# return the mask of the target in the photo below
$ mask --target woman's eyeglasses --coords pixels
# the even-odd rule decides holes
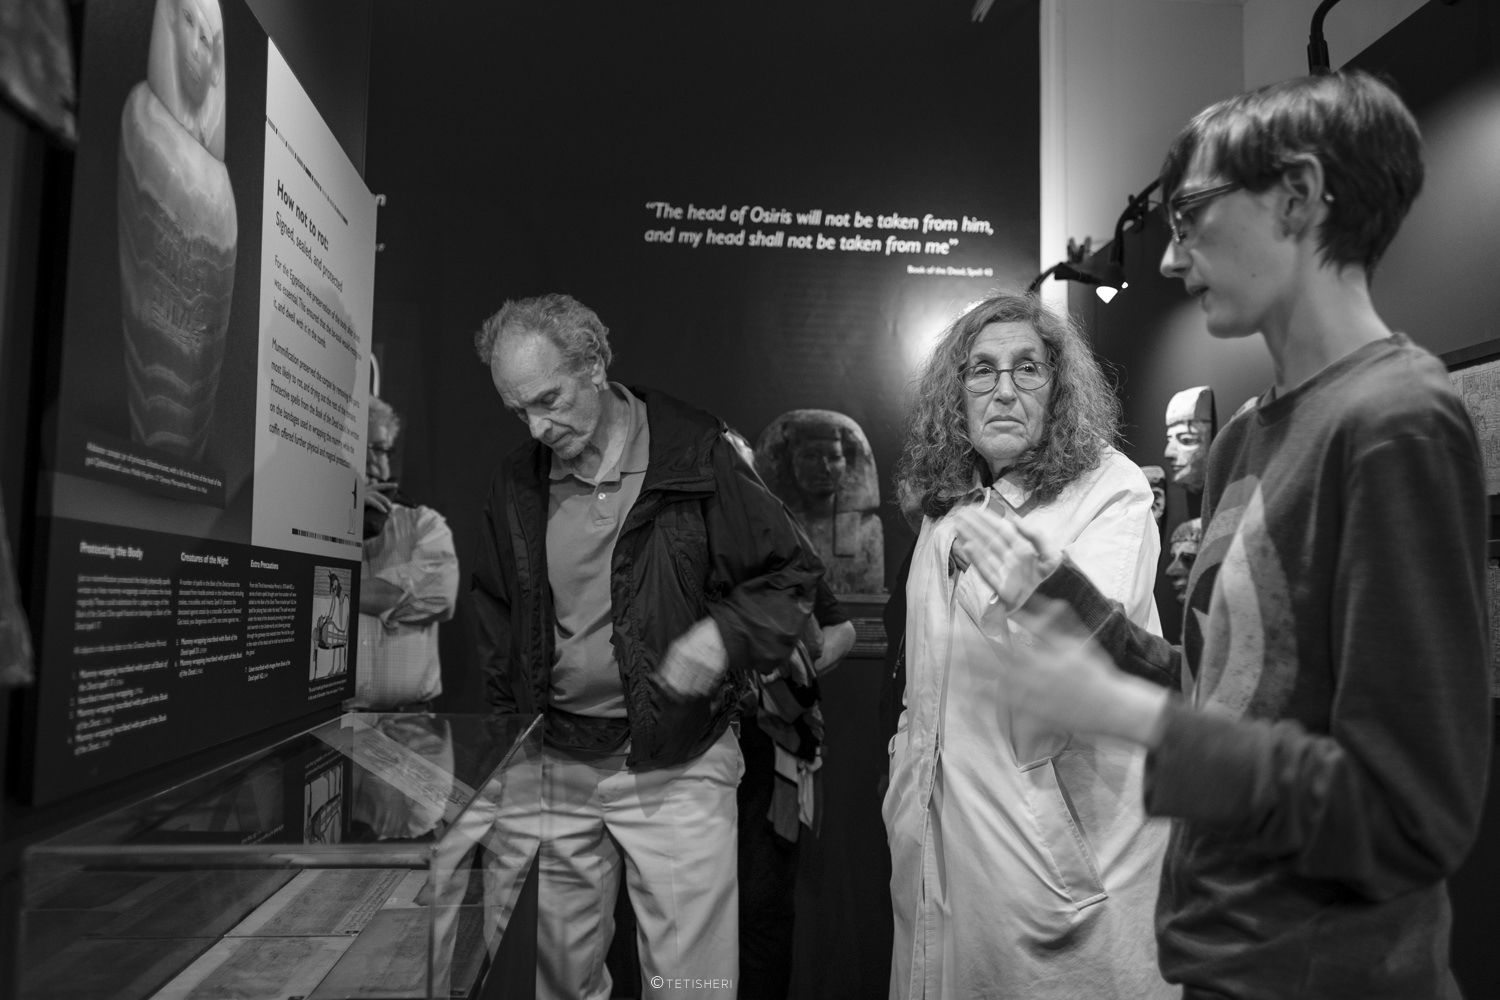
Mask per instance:
[[[1022,361],[1012,368],[1000,369],[985,362],[977,362],[960,370],[959,377],[965,389],[969,392],[977,395],[991,392],[998,386],[1000,375],[1010,373],[1016,389],[1026,391],[1034,391],[1046,386],[1052,375],[1052,367],[1040,361]]]

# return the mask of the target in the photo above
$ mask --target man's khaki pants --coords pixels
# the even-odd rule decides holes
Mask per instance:
[[[612,985],[604,961],[614,932],[613,911],[622,871],[636,917],[644,997],[725,999],[733,997],[738,976],[738,927],[736,787],[743,772],[743,760],[733,731],[728,731],[702,755],[682,765],[640,772],[625,770],[623,753],[599,760],[582,760],[549,748],[543,753],[537,985],[538,1000],[609,1000]]]

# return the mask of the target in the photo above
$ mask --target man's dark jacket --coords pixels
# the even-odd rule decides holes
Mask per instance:
[[[661,393],[631,387],[648,410],[649,459],[640,494],[622,526],[611,560],[613,647],[623,683],[630,740],[628,765],[638,771],[679,764],[699,756],[722,735],[749,683],[749,669],[767,673],[785,663],[810,612],[820,562],[801,542],[781,503],[736,456],[718,419]],[[564,747],[606,749],[621,736],[619,721],[595,719],[549,708],[556,619],[547,574],[546,529],[551,451],[534,440],[510,453],[491,482],[471,585],[488,703],[497,711],[547,714],[548,741]],[[682,701],[665,692],[653,677],[670,643],[707,615],[716,621],[729,657],[725,679],[710,696]]]

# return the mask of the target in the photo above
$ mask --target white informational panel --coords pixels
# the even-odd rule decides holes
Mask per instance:
[[[373,295],[376,208],[374,199],[273,43],[268,43],[264,188],[261,194],[260,343],[256,410],[253,545],[356,559],[360,552],[365,429]]]
[[[336,709],[353,694],[361,547],[362,484],[375,257],[375,199],[244,0],[196,0],[189,11],[176,0],[116,0],[85,17],[79,143],[74,173],[66,304],[52,439],[44,459],[47,497],[37,524],[46,569],[39,648],[32,801],[54,800],[319,711]]]

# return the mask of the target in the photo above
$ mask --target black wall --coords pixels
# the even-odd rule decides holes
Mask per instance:
[[[751,5],[441,4],[442,15],[411,20],[403,9],[378,7],[374,29],[369,183],[389,200],[380,217],[375,338],[385,396],[407,414],[401,458],[407,491],[442,510],[454,529],[466,571],[488,480],[501,455],[525,439],[522,427],[504,413],[471,344],[474,331],[507,299],[563,290],[590,304],[612,329],[615,379],[651,385],[713,410],[752,438],[785,409],[812,406],[842,410],[860,422],[871,440],[887,500],[903,420],[902,392],[921,348],[962,305],[997,285],[1020,286],[1033,272],[1038,230],[1036,4],[999,5],[981,25],[942,5],[843,1],[814,5],[784,2]],[[643,206],[658,199],[693,204],[980,216],[994,223],[995,235],[965,240],[952,257],[919,261],[989,266],[990,279],[907,277],[902,259],[878,255],[650,245],[641,238],[654,223]],[[442,637],[447,698],[471,705],[481,696],[472,661],[472,627],[464,605]],[[894,569],[912,534],[890,506],[886,507],[887,566]]]
[[[782,412],[803,406],[840,410],[860,422],[871,442],[882,486],[887,572],[896,569],[913,534],[889,502],[908,377],[927,343],[963,306],[997,285],[1019,288],[1034,274],[1038,229],[1038,21],[1035,1],[1000,3],[977,25],[964,4],[861,0],[812,3],[772,0],[753,4],[437,3],[435,15],[411,18],[407,7],[377,6],[373,40],[368,182],[389,199],[380,216],[375,337],[386,397],[408,416],[399,449],[406,491],[443,512],[456,534],[465,590],[485,492],[501,456],[524,440],[524,428],[505,412],[472,346],[472,334],[508,298],[567,291],[595,309],[611,329],[615,378],[664,390],[713,411],[752,438]],[[876,786],[887,756],[875,721],[880,662],[846,663],[825,688],[830,753],[824,773],[828,807],[821,838],[804,846],[796,996],[883,996],[889,972],[888,868]],[[963,234],[952,255],[911,259],[912,264],[989,267],[990,277],[908,276],[905,258],[880,254],[648,245],[643,231],[668,228],[644,209],[655,202],[986,218],[996,231],[990,236]],[[473,711],[483,704],[467,597],[441,635],[446,708]]]

